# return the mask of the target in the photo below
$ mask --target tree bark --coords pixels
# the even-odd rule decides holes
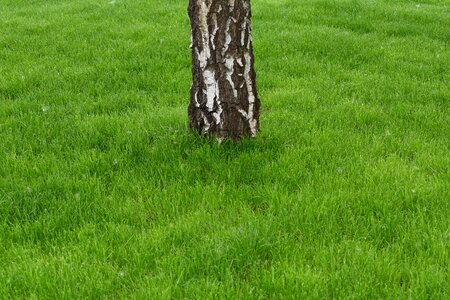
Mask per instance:
[[[188,11],[191,26],[192,70],[193,82],[190,93],[190,103],[188,108],[189,122],[190,127],[201,134],[214,136],[220,140],[227,139],[237,140],[243,137],[255,137],[259,129],[259,114],[260,102],[256,87],[256,75],[254,69],[254,58],[252,44],[251,9],[249,0],[190,0]]]

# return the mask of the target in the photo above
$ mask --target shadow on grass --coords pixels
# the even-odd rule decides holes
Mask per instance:
[[[202,137],[188,130],[179,130],[154,140],[150,146],[139,143],[137,151],[132,151],[124,159],[129,172],[157,183],[163,186],[173,183],[198,184],[221,184],[232,185],[253,184],[261,180],[259,172],[277,159],[282,151],[282,143],[275,138],[260,134],[256,139],[244,139],[240,142],[226,141],[220,144],[215,139],[207,137]]]

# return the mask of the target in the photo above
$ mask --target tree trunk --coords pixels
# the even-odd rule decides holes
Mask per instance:
[[[190,0],[188,11],[191,25],[192,70],[193,82],[190,94],[190,104],[188,110],[190,127],[201,134],[214,136],[220,140],[227,139],[237,140],[245,136],[254,137],[259,129],[259,113],[260,103],[255,82],[254,59],[252,45],[250,0]]]

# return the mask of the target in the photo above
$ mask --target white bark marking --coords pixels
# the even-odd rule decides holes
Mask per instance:
[[[201,30],[203,33],[208,31],[207,20],[207,16],[209,12],[210,6],[211,8],[211,2],[208,6],[206,3],[206,1],[202,0],[197,0],[197,4],[199,8],[200,6],[199,21],[199,25],[201,26]]]
[[[210,39],[213,50],[215,50],[215,37],[218,30],[219,30],[217,22],[217,15],[215,14],[213,14],[212,19],[214,26],[213,32],[210,35]]]
[[[212,114],[215,120],[216,124],[217,125],[221,125],[221,117],[222,111],[223,111],[219,101],[219,106],[217,112],[215,112]]]
[[[246,111],[241,108],[239,108],[238,111],[243,117],[247,119],[248,115]]]
[[[242,1],[243,3],[243,7],[248,13],[249,9],[249,2],[244,0]]]
[[[234,73],[234,63],[235,59],[231,57],[227,57],[225,60],[225,65],[227,69],[227,74],[226,74],[228,82],[229,82],[232,88],[234,97],[237,98],[238,92],[236,88],[232,78],[232,74]]]
[[[206,6],[206,2],[201,0],[197,0],[197,3],[200,8],[199,19],[200,30],[202,34],[202,51],[198,51],[198,49],[196,49],[197,54],[200,62],[200,66],[202,69],[206,68],[207,64],[207,60],[211,57],[211,52],[209,46],[209,37],[207,19],[207,15],[208,15],[211,4]]]
[[[204,82],[206,86],[206,90],[203,92],[205,93],[207,97],[207,101],[206,106],[208,109],[208,111],[212,111],[214,106],[214,100],[219,99],[219,88],[217,80],[215,78],[215,71],[211,69],[207,68],[203,73]]]
[[[199,61],[200,68],[203,70],[205,69],[207,65],[207,61],[209,57],[208,55],[209,51],[204,51],[206,50],[199,52],[197,47],[196,49],[195,47],[195,51]]]
[[[248,107],[247,118],[248,122],[249,120],[250,129],[252,136],[256,136],[256,130],[257,122],[254,118],[254,111],[255,97],[253,91],[253,83],[251,79],[250,73],[251,69],[251,58],[250,54],[247,50],[244,55],[245,59],[245,63],[244,78],[246,83],[248,95],[249,109]],[[250,41],[250,36],[249,39]]]
[[[241,45],[244,46],[245,40],[245,33],[246,31],[247,17],[244,22],[242,24],[241,39]]]
[[[196,91],[194,97],[195,107],[198,107],[196,108],[200,107],[200,103],[198,101],[198,91]]]
[[[225,34],[226,34],[225,38],[225,42],[224,46],[222,50],[222,55],[224,56],[228,50],[230,44],[232,40],[230,33],[230,31],[231,19],[228,19],[227,22],[225,30]]]

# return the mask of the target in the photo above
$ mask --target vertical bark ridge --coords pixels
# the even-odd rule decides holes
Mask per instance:
[[[190,127],[202,134],[214,135],[220,140],[228,138],[238,139],[244,136],[254,137],[259,129],[259,112],[260,102],[256,87],[256,75],[254,69],[254,60],[251,33],[251,15],[250,0],[190,0],[188,11],[191,25],[192,69],[193,82],[190,94],[190,102],[188,110]]]

